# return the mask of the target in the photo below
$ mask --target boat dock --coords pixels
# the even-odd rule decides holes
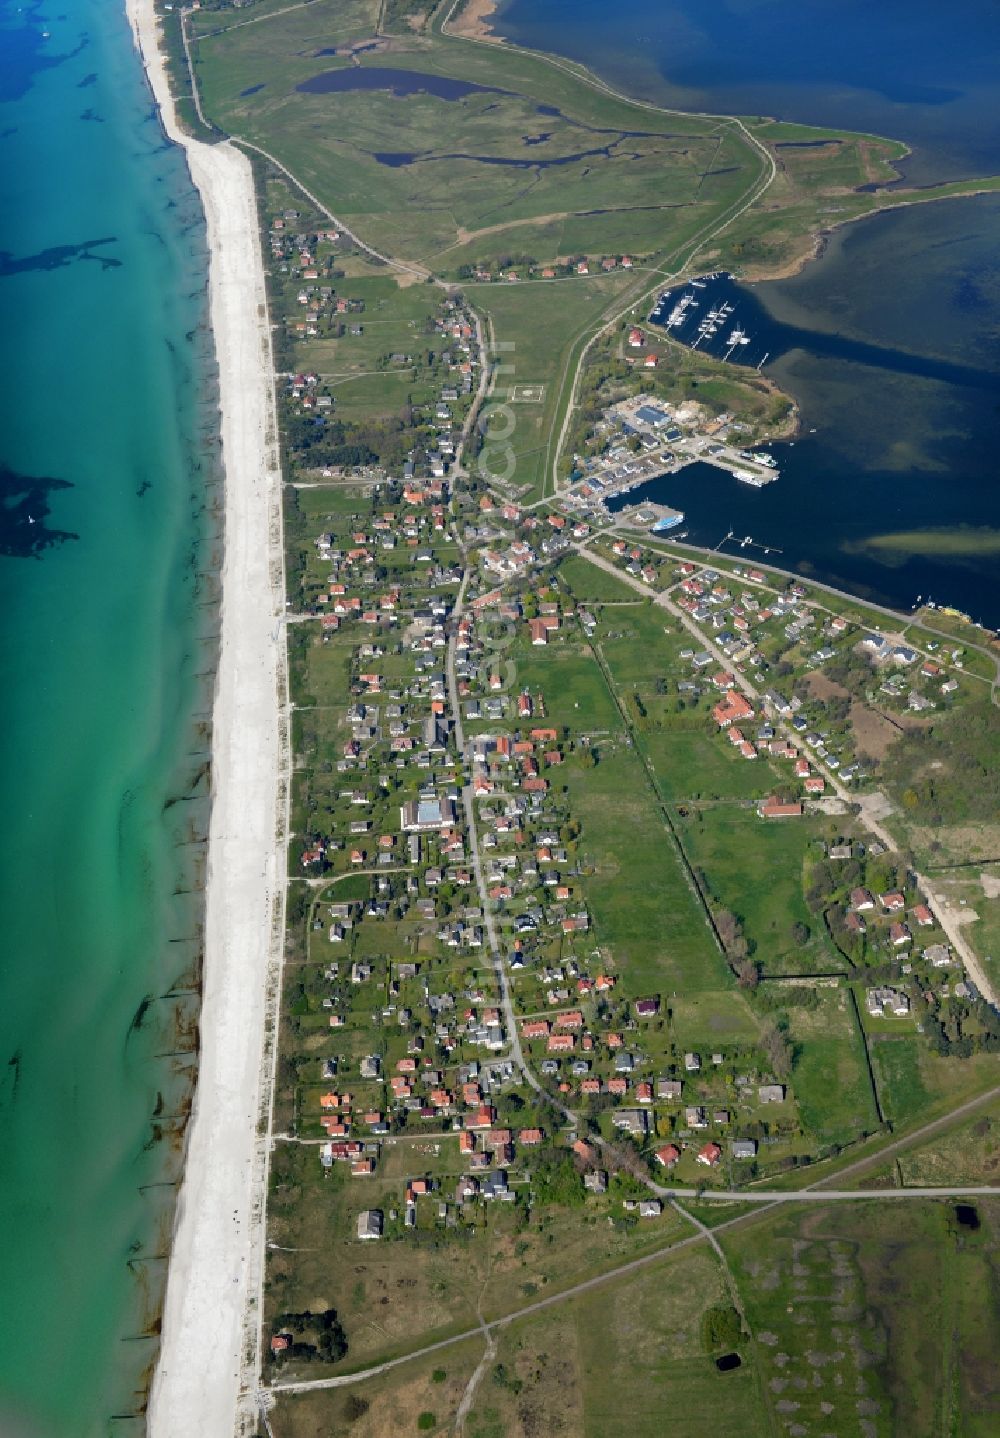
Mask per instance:
[[[614,515],[614,519],[619,527],[647,531],[660,537],[677,533],[683,525],[685,517],[683,512],[661,503],[644,501],[635,505],[628,505]]]

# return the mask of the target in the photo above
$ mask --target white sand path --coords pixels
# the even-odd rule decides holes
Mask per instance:
[[[252,1395],[257,1385],[264,1207],[273,1069],[272,1021],[280,979],[287,816],[287,725],[280,481],[276,443],[271,351],[254,189],[249,161],[230,144],[206,145],[179,132],[158,42],[153,0],[124,0],[167,135],[183,147],[205,210],[210,251],[211,318],[219,364],[225,496],[221,650],[214,709],[212,810],[210,823],[205,956],[199,1073],[169,1266],[161,1350],[150,1397],[148,1432],[155,1438],[228,1438],[238,1429],[252,1433]]]

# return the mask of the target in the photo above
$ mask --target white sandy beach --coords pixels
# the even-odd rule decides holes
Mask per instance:
[[[124,0],[167,135],[183,146],[206,213],[209,244],[211,313],[220,373],[225,506],[221,651],[214,710],[213,765],[200,1066],[169,1267],[160,1358],[152,1386],[147,1431],[156,1438],[230,1438],[238,1423],[253,1432],[249,1394],[256,1378],[258,1313],[263,1251],[263,1196],[268,1137],[258,1138],[258,1116],[268,1108],[271,1054],[264,1041],[268,1005],[276,990],[282,938],[286,796],[282,785],[285,733],[284,609],[280,495],[266,298],[251,169],[246,157],[228,144],[204,145],[179,132],[160,54],[152,0]]]

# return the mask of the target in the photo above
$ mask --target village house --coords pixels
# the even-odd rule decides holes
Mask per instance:
[[[783,802],[773,795],[767,798],[759,807],[758,811],[762,817],[769,820],[796,817],[801,817],[803,810],[801,802]]]
[[[383,1229],[383,1214],[381,1210],[374,1209],[362,1211],[357,1220],[357,1239],[364,1241],[382,1238]]]
[[[755,713],[754,708],[746,698],[735,689],[730,689],[727,693],[725,699],[719,702],[713,709],[713,717],[720,728],[726,729],[731,724],[747,721],[753,718]]]
[[[898,1017],[906,1017],[910,1012],[910,1001],[907,995],[898,989],[888,986],[879,986],[866,991],[866,1006],[870,1016],[879,1017],[888,1014]]]

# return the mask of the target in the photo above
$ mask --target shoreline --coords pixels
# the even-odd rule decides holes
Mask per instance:
[[[205,213],[209,253],[210,316],[218,366],[224,501],[220,652],[213,708],[212,779],[198,1075],[170,1251],[160,1347],[147,1410],[147,1431],[156,1438],[192,1433],[227,1438],[242,1421],[245,1431],[257,1431],[253,1390],[258,1372],[273,1045],[267,1041],[278,995],[283,938],[287,787],[286,669],[283,631],[284,581],[280,480],[267,303],[252,169],[246,157],[228,142],[208,145],[181,132],[167,80],[153,0],[125,0],[125,10],[167,140],[182,147]]]
[[[450,32],[461,38],[482,40],[498,44],[506,43],[504,37],[496,31],[495,27],[498,22],[497,12],[500,6],[501,0],[467,0],[457,20],[452,20],[449,13],[447,21]]]
[[[955,202],[1000,193],[1000,189],[980,181],[977,188],[960,191],[954,194],[922,193],[916,190],[899,190],[890,193],[907,195],[905,199],[894,200],[836,221],[810,233],[810,245],[800,253],[770,268],[763,262],[748,265],[739,279],[746,284],[763,284],[773,280],[783,280],[797,277],[811,262],[822,258],[831,237],[839,231],[851,225],[902,209],[922,204]]]

